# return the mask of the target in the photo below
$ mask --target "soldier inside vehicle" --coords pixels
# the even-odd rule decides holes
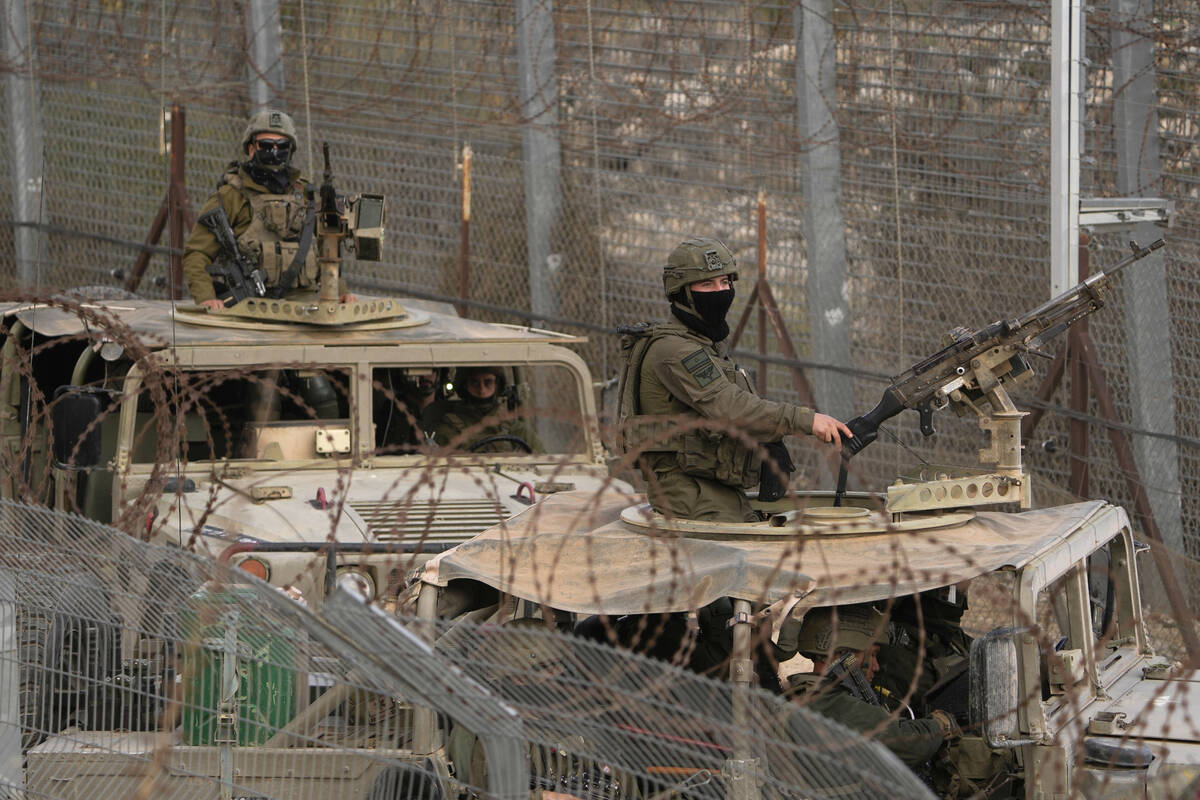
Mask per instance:
[[[542,453],[546,449],[532,425],[519,415],[519,388],[516,381],[510,381],[505,367],[491,365],[458,367],[447,397],[428,405],[422,416],[422,424],[433,447],[449,447],[474,452]]]

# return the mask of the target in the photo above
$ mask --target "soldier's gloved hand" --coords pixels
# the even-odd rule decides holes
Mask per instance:
[[[962,737],[962,731],[959,725],[952,715],[940,709],[935,709],[930,716],[937,724],[941,732],[943,740],[953,743]]]

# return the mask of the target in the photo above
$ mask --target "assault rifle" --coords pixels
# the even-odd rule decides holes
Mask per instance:
[[[1159,239],[1143,248],[1130,241],[1131,254],[1106,272],[1099,272],[1034,309],[1016,318],[1000,320],[974,332],[959,327],[949,332],[949,343],[941,350],[894,377],[875,408],[847,423],[854,436],[842,442],[843,458],[849,459],[876,439],[880,425],[907,408],[918,411],[920,429],[925,436],[933,435],[932,414],[952,403],[959,414],[972,410],[978,412],[977,402],[985,398],[995,407],[1011,404],[1001,386],[1032,374],[1025,354],[1049,357],[1040,347],[1081,319],[1102,307],[1111,289],[1111,277],[1121,269],[1164,246],[1164,239]]]
[[[231,306],[249,297],[265,297],[266,291],[263,271],[252,264],[238,248],[235,236],[224,208],[218,203],[214,208],[199,216],[197,221],[213,233],[220,248],[220,255],[206,268],[210,274],[223,280],[229,292],[229,296],[221,298],[225,306]]]
[[[827,672],[826,680],[835,683],[840,683],[857,699],[875,706],[882,706],[881,701],[865,676],[858,662],[858,655],[853,652],[847,652],[837,659]]]

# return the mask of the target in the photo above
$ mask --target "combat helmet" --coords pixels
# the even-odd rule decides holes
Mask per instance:
[[[472,398],[467,389],[468,379],[477,374],[490,374],[496,378],[496,391],[492,399],[498,399],[504,396],[507,389],[508,381],[504,369],[498,366],[490,365],[460,367],[455,370],[453,381],[454,392],[460,399],[471,400]]]
[[[241,152],[245,152],[247,146],[255,135],[259,133],[274,133],[285,137],[290,140],[293,151],[297,146],[296,129],[292,117],[283,111],[270,109],[264,109],[253,114],[249,119],[243,133],[241,144]]]
[[[689,287],[692,283],[728,275],[733,282],[738,278],[736,260],[727,246],[719,240],[711,237],[698,237],[684,240],[671,253],[663,270],[663,285],[667,298],[690,314],[698,314]]]
[[[865,651],[870,649],[874,643],[887,643],[887,622],[883,614],[869,603],[836,606],[837,616],[834,620],[834,607],[824,607],[812,609],[804,617],[798,635],[798,651],[806,657],[815,660],[823,660],[840,650]]]

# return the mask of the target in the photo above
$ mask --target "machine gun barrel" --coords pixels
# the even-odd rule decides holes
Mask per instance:
[[[328,142],[323,142],[322,146],[324,166],[322,183],[319,191],[320,199],[320,211],[322,215],[326,215],[325,224],[335,228],[340,227],[339,212],[337,206],[337,195],[333,180],[333,174],[330,163],[330,151]]]
[[[955,384],[961,384],[974,367],[975,359],[995,348],[1010,348],[1018,358],[1021,352],[1034,351],[1084,317],[1103,307],[1113,274],[1165,245],[1164,240],[1159,239],[1144,248],[1130,241],[1131,254],[1106,272],[1099,272],[1032,310],[1013,319],[999,320],[974,332],[958,331],[949,345],[894,377],[875,408],[847,423],[854,436],[844,441],[842,453],[845,458],[852,457],[876,439],[879,425],[907,408],[919,411],[921,432],[926,436],[934,434],[932,423],[933,403],[938,399],[945,405],[945,396]]]

